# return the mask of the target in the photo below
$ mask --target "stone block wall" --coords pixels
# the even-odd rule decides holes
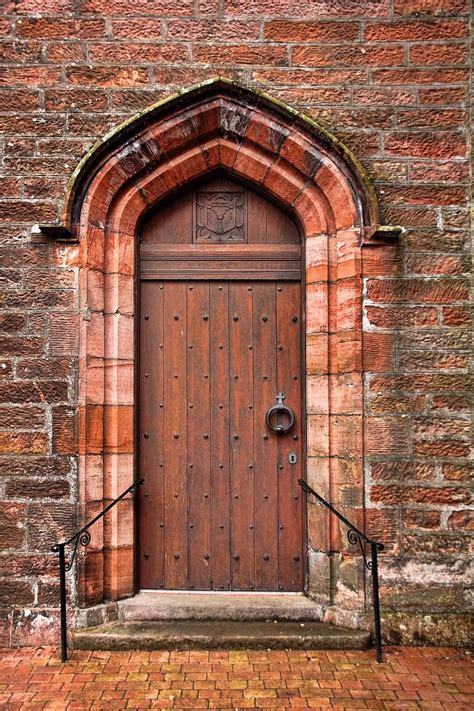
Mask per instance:
[[[0,573],[1,643],[43,642],[55,627],[58,588],[56,562],[49,550],[52,542],[72,532],[83,512],[78,510],[77,456],[84,436],[90,449],[95,432],[78,432],[78,344],[81,309],[73,246],[30,242],[34,224],[56,221],[67,181],[83,153],[112,127],[174,91],[219,74],[268,93],[311,116],[354,151],[375,184],[385,223],[400,224],[406,229],[397,244],[364,252],[364,470],[365,522],[368,533],[384,541],[388,548],[381,560],[382,592],[386,632],[394,641],[466,642],[467,627],[463,621],[468,604],[470,530],[472,526],[469,484],[470,417],[469,204],[470,167],[469,116],[471,6],[468,0],[148,0],[18,0],[8,3],[0,18],[1,63],[0,116],[2,159],[0,166],[0,265],[2,284],[0,311]],[[331,564],[339,570],[339,583],[331,594],[342,606],[351,596],[353,570],[336,556]],[[337,493],[349,515],[354,493],[350,484]],[[346,372],[342,348],[338,352],[341,373]],[[351,432],[336,432],[350,446]]]

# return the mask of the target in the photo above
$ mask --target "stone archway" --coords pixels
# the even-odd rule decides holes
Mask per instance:
[[[350,518],[363,526],[362,262],[363,244],[378,244],[391,228],[381,228],[375,194],[357,160],[339,142],[310,120],[265,95],[245,89],[223,79],[216,79],[160,102],[119,127],[97,144],[79,165],[71,180],[60,226],[42,226],[44,233],[78,243],[75,258],[80,268],[80,303],[81,309],[79,395],[79,494],[82,513],[88,517],[132,483],[135,477],[134,388],[135,243],[138,225],[146,212],[178,187],[219,167],[254,184],[290,211],[299,223],[305,238],[306,274],[307,452],[308,483],[338,506],[350,500]],[[79,571],[80,600],[85,606],[132,595],[135,591],[135,525],[132,501],[124,501],[111,513],[102,531],[97,530]],[[309,569],[307,591],[324,606],[337,602],[337,568],[353,563],[353,559],[334,559],[334,552],[347,550],[339,526],[313,505],[308,510]],[[341,604],[343,621],[364,608],[364,574],[360,566],[353,564],[353,596]]]

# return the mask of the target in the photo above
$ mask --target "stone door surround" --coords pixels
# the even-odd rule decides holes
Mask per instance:
[[[352,506],[343,510],[356,523],[363,526],[363,507],[362,276],[365,251],[381,247],[398,229],[381,227],[375,193],[357,160],[342,144],[309,119],[269,97],[219,77],[175,95],[143,111],[103,138],[87,155],[73,174],[64,204],[61,225],[42,225],[42,233],[72,243],[67,250],[67,262],[79,267],[80,281],[79,463],[79,500],[83,517],[88,518],[132,483],[135,475],[135,296],[137,231],[148,210],[188,182],[220,169],[255,186],[292,213],[304,236],[306,277],[307,477],[310,485],[338,506],[340,488],[350,489]],[[89,605],[130,596],[136,591],[136,521],[131,500],[114,508],[103,528],[95,527],[92,543],[81,560],[78,579],[80,605]],[[310,504],[308,508],[308,591],[324,605],[330,604],[337,581],[330,554],[348,548],[337,523],[328,521],[326,513]],[[364,574],[359,566],[358,587],[347,607],[363,611],[365,596]]]

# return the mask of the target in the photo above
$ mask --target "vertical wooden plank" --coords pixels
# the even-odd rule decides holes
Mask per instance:
[[[193,212],[193,194],[191,192],[177,196],[172,202],[165,205],[160,204],[159,209],[152,213],[148,218],[142,230],[141,237],[141,241],[145,243],[180,244],[191,244],[192,240]]]
[[[267,219],[266,223],[268,239],[267,243],[294,244],[301,245],[301,237],[297,227],[293,221],[287,214],[283,212],[275,205],[271,203],[267,203]]]
[[[248,240],[249,244],[263,244],[267,242],[267,211],[268,201],[263,199],[261,196],[251,191],[247,191],[248,228]]]
[[[249,464],[253,463],[253,353],[252,330],[252,302],[253,288],[250,283],[234,282],[229,284],[230,374],[230,416],[231,482],[231,522],[232,588],[238,590],[253,590],[255,585],[254,554],[255,531],[253,477]]]
[[[187,586],[187,500],[186,445],[187,431],[186,413],[186,282],[181,283],[166,283],[164,290],[164,462],[165,500],[165,583],[167,588],[183,588]]]
[[[278,389],[285,394],[285,404],[292,409],[296,417],[295,425],[291,432],[278,437],[279,494],[279,590],[301,590],[303,585],[303,555],[302,548],[303,516],[302,495],[297,482],[302,475],[302,442],[301,343],[301,295],[299,283],[277,283],[277,367]],[[296,464],[290,464],[288,458],[290,453],[295,453],[298,459]]]
[[[163,402],[163,284],[156,282],[142,282],[140,304],[140,371],[139,375],[140,403],[139,449],[140,477],[145,479],[144,486],[139,489],[140,495],[140,587],[153,589],[163,587],[164,583],[164,529],[161,525],[164,519],[163,464],[163,407],[159,407]]]
[[[254,402],[254,463],[253,467],[255,499],[255,558],[256,590],[278,590],[278,499],[277,434],[269,431],[265,421],[266,412],[270,406],[274,404],[277,391],[276,362],[276,284],[262,282],[253,284]]]
[[[212,573],[211,588],[217,590],[230,589],[230,474],[229,417],[229,283],[210,283],[210,363],[211,385],[211,460],[210,464],[211,478],[211,567]]]
[[[187,331],[187,424],[188,536],[188,587],[192,589],[209,589],[211,577],[210,548],[210,441],[211,434],[210,415],[209,310],[209,282],[188,282],[186,290],[187,311],[186,315]]]

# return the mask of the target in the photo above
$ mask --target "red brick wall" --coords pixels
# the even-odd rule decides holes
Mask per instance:
[[[0,19],[1,42],[4,49],[0,111],[4,155],[0,173],[1,304],[0,431],[0,595],[6,642],[27,639],[28,631],[48,624],[48,613],[26,616],[22,608],[48,609],[58,599],[54,562],[48,551],[52,541],[72,529],[77,494],[75,417],[78,322],[77,275],[64,256],[71,247],[28,244],[33,223],[55,221],[67,180],[83,152],[108,129],[168,93],[219,73],[265,91],[304,111],[346,143],[360,159],[376,185],[385,222],[403,225],[407,229],[397,246],[384,248],[384,259],[365,257],[365,298],[366,498],[368,531],[389,543],[383,562],[383,604],[391,613],[393,637],[452,640],[448,613],[463,611],[467,578],[469,411],[468,357],[469,347],[468,151],[469,3],[465,0],[159,0],[15,0]],[[431,613],[421,632],[418,621]]]

